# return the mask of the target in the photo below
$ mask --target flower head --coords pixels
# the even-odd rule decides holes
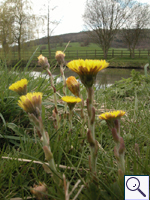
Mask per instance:
[[[71,77],[67,78],[66,83],[69,89],[74,95],[79,97],[80,90],[79,86],[81,85],[79,83],[74,76],[69,76]]]
[[[120,134],[119,131],[120,133],[119,128],[120,130],[120,125],[119,121],[120,123],[120,119],[124,114],[125,116],[125,111],[119,110],[115,110],[117,111],[106,112],[100,115],[99,118],[106,121],[108,125],[109,128],[114,128],[114,127],[116,128],[118,133]]]
[[[42,53],[38,58],[38,64],[45,69],[49,68],[50,66],[47,58],[43,56],[42,57]]]
[[[28,113],[33,114],[37,117],[41,111],[42,95],[42,93],[40,92],[36,92],[32,93],[27,93],[27,95],[21,96],[19,101],[18,99],[18,104],[22,109]]]
[[[119,110],[116,111],[106,112],[100,115],[99,118],[103,120],[107,120],[105,121],[109,120],[120,119],[125,113],[125,111]]]
[[[55,57],[57,61],[59,64],[63,64],[64,62],[65,55],[62,51],[58,51],[55,53]]]
[[[68,105],[70,110],[72,110],[74,108],[75,104],[81,102],[81,99],[78,97],[69,96],[65,96],[61,98],[63,101],[67,102]]]
[[[9,89],[16,92],[21,96],[22,95],[26,95],[27,91],[27,83],[28,83],[27,79],[21,79],[21,80],[14,83],[10,86],[9,85]]]
[[[77,73],[80,77],[81,81],[85,86],[86,87],[92,87],[93,83],[95,82],[97,73],[103,69],[107,67],[108,67],[109,63],[108,63],[104,60],[86,60],[88,59],[84,60],[80,59],[78,60],[74,60],[68,63],[67,66],[69,68],[73,71]]]

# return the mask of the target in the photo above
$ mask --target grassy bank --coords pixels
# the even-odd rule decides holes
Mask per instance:
[[[124,48],[110,48],[108,52],[108,55],[107,59],[112,67],[143,67],[147,62],[147,58],[150,52],[147,50],[135,50],[135,58],[130,58],[130,51]],[[81,43],[73,42],[68,45],[65,51],[66,55],[66,61],[69,61],[73,59],[79,59],[77,58],[88,59],[103,59],[103,54],[102,50],[98,45],[91,43],[87,46],[82,46]],[[37,57],[42,53],[45,57],[49,57],[48,50],[48,46],[46,45],[42,45],[40,46],[34,46],[24,47],[21,52],[22,66],[25,66],[31,55],[32,55],[36,48],[37,48],[37,50],[32,60],[31,65],[33,68],[37,62]],[[18,55],[17,51],[9,49],[11,51],[7,54],[6,59],[9,65],[13,66],[14,65],[18,62]],[[52,44],[51,47],[51,57],[50,61],[53,65],[54,63],[55,53],[58,49],[59,50],[63,51],[68,43],[63,43],[63,45],[56,44],[56,45]],[[4,54],[1,50],[0,55],[0,57],[3,61],[4,57]]]
[[[47,199],[66,199],[63,195],[64,186],[62,190],[53,180],[51,173],[45,173],[41,163],[45,162],[45,158],[41,143],[35,132],[34,126],[29,120],[28,116],[17,104],[19,98],[18,94],[8,89],[11,84],[23,78],[28,79],[28,92],[43,92],[42,109],[42,117],[45,127],[50,139],[50,143],[54,158],[57,165],[57,169],[61,174],[65,174],[66,178],[69,183],[69,193],[73,188],[79,179],[80,180],[70,197],[72,200],[79,191],[78,199],[91,200],[95,199],[124,200],[123,181],[118,181],[118,171],[116,159],[113,151],[115,143],[112,138],[112,135],[105,121],[101,121],[98,117],[103,112],[115,110],[123,110],[127,113],[121,118],[121,134],[125,143],[125,175],[149,175],[150,167],[150,125],[149,121],[150,107],[149,99],[150,87],[150,76],[141,75],[133,70],[131,78],[120,80],[110,87],[105,89],[95,90],[95,99],[94,104],[96,111],[95,127],[96,139],[99,144],[97,166],[97,176],[96,185],[91,180],[91,176],[89,168],[89,162],[90,146],[87,140],[87,120],[84,127],[84,135],[81,134],[82,126],[80,112],[80,106],[76,105],[73,116],[73,126],[72,133],[69,132],[69,126],[68,115],[69,111],[67,111],[67,122],[65,128],[63,125],[64,103],[60,100],[63,95],[62,88],[62,83],[58,84],[54,81],[57,93],[58,103],[58,110],[61,115],[61,125],[57,131],[54,127],[52,113],[54,108],[53,97],[53,91],[49,80],[42,78],[33,79],[29,73],[29,69],[26,67],[22,73],[17,66],[10,70],[6,67],[8,66],[4,65],[0,67],[0,78],[1,82],[0,89],[0,146],[0,181],[0,199],[9,199],[17,197],[24,199],[32,196],[30,190],[34,184],[45,183],[47,186]],[[81,93],[85,101],[84,108],[85,115],[87,119],[86,98],[86,89],[81,85]],[[31,163],[26,160],[19,162],[19,158],[31,160]],[[3,157],[9,157],[14,158],[11,160]],[[67,89],[67,94],[72,94]],[[39,161],[40,163],[36,163],[32,161]]]

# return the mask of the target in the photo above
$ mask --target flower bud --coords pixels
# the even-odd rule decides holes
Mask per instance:
[[[42,53],[38,58],[38,64],[42,67],[44,68],[42,69],[48,69],[50,66],[48,62],[48,59],[46,57],[42,56]]]
[[[79,83],[74,76],[69,76],[71,77],[67,78],[66,83],[68,88],[74,95],[79,97],[80,89],[80,84]]]
[[[56,61],[57,59],[58,64],[64,64],[64,62],[65,54],[61,51],[57,51],[55,55]]]

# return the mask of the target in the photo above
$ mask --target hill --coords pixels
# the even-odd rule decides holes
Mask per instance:
[[[81,43],[81,45],[85,46],[89,44],[89,43],[93,41],[90,38],[88,34],[88,32],[80,32],[76,33],[69,33],[60,35],[52,36],[50,38],[51,45],[52,44],[60,43],[60,47],[62,43],[66,43],[70,41],[71,42],[77,42]],[[115,36],[111,46],[113,48],[127,48],[127,45],[124,43],[120,33],[119,31],[116,36]],[[150,48],[149,45],[150,40],[148,39],[143,39],[137,46],[138,49],[148,49]],[[45,37],[38,39],[34,40],[34,44],[37,45],[42,45],[47,44],[47,37]],[[149,29],[147,30],[146,30],[148,35],[150,35],[150,29]],[[30,45],[30,42],[27,42],[27,46]]]

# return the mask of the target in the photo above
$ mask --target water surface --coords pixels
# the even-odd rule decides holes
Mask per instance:
[[[131,77],[131,73],[132,69],[116,68],[106,68],[99,72],[98,71],[96,83],[98,85],[110,85],[114,83],[117,81],[121,80],[123,78],[127,78]],[[48,77],[46,72],[41,74],[40,70],[41,70],[40,68],[36,68],[36,71],[30,73],[35,77],[44,76]],[[77,77],[78,75],[74,72],[67,68],[66,68],[64,73],[66,78],[70,76],[74,76]],[[58,76],[57,79],[58,82],[61,81],[60,71],[59,68],[54,69],[56,70],[52,70],[53,77],[54,76]],[[144,69],[134,69],[139,72],[141,73],[139,74],[144,74]]]

